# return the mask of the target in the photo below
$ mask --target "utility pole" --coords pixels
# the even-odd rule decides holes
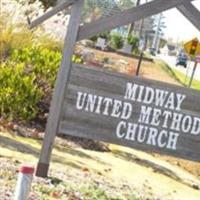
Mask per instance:
[[[160,30],[162,19],[162,14],[161,12],[158,16],[158,20],[155,34],[152,46],[152,48],[156,49],[156,53],[157,52],[159,48],[160,36]]]

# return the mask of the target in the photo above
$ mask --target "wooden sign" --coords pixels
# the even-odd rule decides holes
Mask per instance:
[[[128,77],[120,74],[102,71],[85,67],[74,65],[65,98],[58,133],[93,139],[127,146],[146,151],[153,151],[188,159],[191,160],[200,161],[200,108],[199,104],[200,96],[200,92],[155,81],[145,79]]]
[[[190,20],[190,21],[196,28],[200,29],[200,13],[191,2],[194,0],[154,0],[120,12],[105,18],[101,18],[90,23],[82,24],[82,13],[84,6],[84,0],[65,0],[43,15],[31,22],[28,19],[30,28],[34,28],[43,22],[64,9],[71,9],[71,13],[64,44],[63,55],[62,61],[58,73],[45,132],[45,135],[39,161],[37,167],[36,175],[45,178],[48,174],[49,165],[55,137],[59,133],[95,139],[132,147],[143,150],[152,151],[173,155],[180,157],[199,161],[200,156],[199,139],[199,107],[198,102],[200,98],[199,93],[193,90],[192,91],[170,85],[148,80],[136,78],[132,79],[118,74],[114,74],[75,66],[72,68],[71,58],[73,54],[75,45],[77,41],[88,38],[104,31],[113,29],[120,26],[126,25],[175,7]],[[196,54],[197,50],[190,49],[192,54]]]

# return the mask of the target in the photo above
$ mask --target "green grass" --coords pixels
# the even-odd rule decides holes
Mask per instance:
[[[179,71],[175,69],[170,68],[167,64],[162,61],[158,60],[160,61],[157,61],[158,64],[161,68],[163,70],[171,77],[175,79],[177,82],[186,87],[188,86],[190,79],[190,77],[186,77],[185,74],[184,74]],[[191,88],[193,89],[200,90],[200,81],[194,79],[192,82]]]
[[[79,147],[74,147],[64,140],[56,137],[50,166],[49,177],[44,179],[34,177],[32,185],[32,190],[31,194],[35,195],[39,200],[53,200],[57,199],[64,200],[78,200],[82,199],[87,200],[142,200],[147,199],[147,194],[149,199],[158,199],[153,197],[158,193],[160,197],[167,195],[176,189],[182,195],[198,196],[197,191],[190,187],[186,184],[179,181],[163,172],[158,172],[158,165],[165,169],[163,161],[144,152],[140,152],[132,149],[115,145],[109,145],[111,152],[99,152],[90,150],[86,150]],[[15,188],[17,177],[17,170],[21,164],[28,163],[36,166],[39,156],[42,141],[30,138],[26,138],[17,136],[13,136],[7,133],[0,133],[0,182],[2,188]],[[169,167],[167,163],[166,171],[174,171],[176,167]],[[183,176],[182,171],[180,176]],[[140,198],[135,197],[140,195]]]
[[[177,70],[173,69],[174,72],[176,76],[179,80],[184,86],[188,86],[188,85],[190,81],[190,77],[187,77],[182,73]],[[191,88],[198,90],[200,90],[200,81],[194,79],[192,82]]]
[[[136,192],[130,186],[125,189],[121,189],[121,185],[123,174],[119,173],[122,169],[127,173],[127,177],[130,176],[131,171],[122,168],[127,167],[126,161],[120,165],[119,159],[109,153],[103,153],[80,149],[82,148],[74,148],[66,146],[62,146],[56,142],[54,147],[50,169],[48,178],[42,179],[35,177],[32,186],[32,192],[42,200],[51,200],[55,199],[66,200],[77,200],[81,197],[85,200],[139,200],[134,195]],[[15,172],[22,163],[28,163],[35,166],[37,164],[41,146],[41,140],[38,140],[16,136],[14,137],[7,133],[0,133],[0,162],[6,162],[6,167],[0,169],[0,180],[2,176],[4,180],[3,184],[6,188],[8,184],[13,188],[15,187],[17,177]],[[112,171],[106,172],[105,171],[108,167],[115,171],[116,175],[113,177]]]

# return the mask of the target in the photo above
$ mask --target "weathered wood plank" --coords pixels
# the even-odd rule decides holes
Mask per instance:
[[[80,125],[84,127],[87,126],[91,129],[90,130],[94,129],[96,133],[96,128],[104,129],[108,132],[112,132],[116,127],[117,123],[118,123],[122,120],[118,118],[114,118],[114,119],[104,115],[98,115],[98,116],[93,113],[87,112],[77,112],[76,108],[72,105],[74,104],[70,102],[71,103],[69,103],[63,107],[64,112],[63,116],[62,123],[67,123],[68,121],[72,121],[78,125]],[[131,121],[137,121],[140,115],[140,108],[139,106],[135,106],[133,111],[132,114]],[[191,139],[192,138],[196,140],[194,141],[200,142],[200,137],[196,137],[193,135],[189,135],[186,137]],[[159,120],[163,123],[164,122],[164,118],[162,115]],[[170,118],[168,121],[168,124],[172,124],[172,120]],[[162,128],[161,126],[157,126],[158,130],[162,130]],[[149,114],[151,120],[153,117],[153,115],[151,114]],[[102,124],[104,125],[102,128]]]
[[[200,153],[199,152],[199,146],[200,142],[198,141],[191,143],[187,149],[179,147],[180,152],[176,151],[171,151],[167,149],[165,150],[157,148],[156,150],[151,146],[147,147],[143,144],[127,140],[120,140],[116,139],[114,134],[110,131],[106,130],[102,127],[100,128],[96,127],[94,132],[91,132],[91,128],[89,128],[86,126],[79,126],[81,125],[72,121],[67,121],[66,123],[62,121],[62,125],[59,131],[63,134],[70,135],[83,138],[89,138],[100,141],[111,143],[110,141],[113,141],[113,143],[120,145],[131,147],[135,149],[141,150],[147,152],[156,152],[161,154],[173,156],[185,159],[199,162]],[[188,138],[182,137],[181,141],[182,145],[187,144],[187,142]],[[193,148],[197,148],[195,152],[191,150],[191,145],[192,145],[196,146]],[[66,130],[65,126],[66,127],[68,128]]]
[[[29,26],[31,29],[39,25],[54,15],[63,10],[67,8],[77,1],[78,0],[68,0],[64,1],[63,3],[61,3],[54,7],[54,8],[43,15],[30,23]]]
[[[60,115],[62,108],[67,85],[68,83],[71,70],[71,58],[73,54],[74,47],[76,42],[79,26],[81,19],[82,10],[84,1],[82,0],[78,0],[72,5],[71,15],[66,36],[61,66],[59,70],[54,91],[52,102],[51,104],[50,111],[46,128],[45,132],[45,136],[40,156],[40,158],[36,174],[39,176],[46,177],[47,175],[50,160],[50,156],[52,151],[54,139],[57,132],[59,120],[60,120]]]
[[[78,87],[83,91],[87,92],[92,91],[92,92],[96,90],[97,94],[102,94],[105,96],[111,95],[111,97],[115,98],[118,96],[119,98],[123,98],[123,92],[125,89],[126,85],[124,85],[124,80],[125,78],[127,82],[131,82],[133,81],[133,77],[124,75],[119,73],[111,72],[106,71],[106,70],[91,68],[77,66],[73,68],[71,75],[70,82],[70,86],[68,87]],[[178,91],[181,93],[187,93],[187,96],[191,96],[191,97],[190,101],[187,101],[183,103],[185,112],[187,109],[193,110],[194,114],[195,112],[200,113],[199,98],[199,91],[195,90],[189,90],[183,87],[179,87]],[[168,84],[164,82],[154,81],[147,79],[143,79],[142,82],[143,85],[147,85],[150,87],[156,87],[159,89],[166,88],[170,92],[175,92],[176,94],[177,89],[177,85]],[[141,78],[135,77],[134,78],[134,82],[138,84],[141,84]],[[191,104],[192,101],[192,106]]]
[[[118,27],[132,23],[139,20],[159,13],[174,7],[176,7],[184,3],[186,1],[184,0],[155,0],[150,2],[149,2],[133,8],[114,15],[106,18],[100,19],[89,24],[83,25],[80,29],[78,37],[78,40],[80,40],[88,38],[106,30],[110,30],[115,28]],[[193,0],[188,0],[189,3]]]
[[[84,86],[80,87],[75,87],[73,86],[68,88],[67,102],[63,107],[63,116],[62,116],[64,121],[68,121],[70,119],[76,122],[83,120],[88,120],[89,118],[90,123],[97,126],[102,127],[102,124],[104,124],[104,127],[112,129],[116,125],[116,121],[120,121],[121,120],[117,118],[113,120],[114,119],[103,115],[96,115],[95,113],[87,112],[77,112],[76,106],[75,108],[74,106],[74,102],[76,102],[76,91],[82,91],[84,90]],[[139,102],[134,102],[134,109],[132,112],[132,116],[131,120],[135,122],[138,118],[140,114],[140,109],[143,103]],[[200,112],[200,110],[197,114],[194,107],[194,112],[191,113],[191,110],[186,110],[178,111],[176,112],[180,114],[183,113],[187,115],[189,115],[193,117],[198,117]],[[119,100],[123,100],[123,95],[119,94],[117,99]],[[113,98],[112,93],[113,92],[111,92],[103,96],[109,96]],[[161,115],[160,120],[162,122],[164,121],[164,117],[162,116]],[[173,123],[171,119],[168,120],[169,124]],[[95,93],[95,90],[90,90],[91,93]],[[153,118],[152,112],[149,116],[151,117],[149,118]],[[154,104],[151,108],[157,108]],[[166,108],[165,110],[169,112],[171,110]],[[200,140],[200,136],[199,138],[196,138],[196,140]],[[95,106],[99,105],[96,102]],[[105,104],[102,108],[103,109],[105,108]],[[121,108],[118,110],[121,111]],[[82,125],[84,126],[84,122]],[[198,106],[198,104],[195,105]],[[103,92],[102,90],[101,93]]]
[[[82,86],[72,85],[70,84],[68,88],[67,95],[66,93],[65,100],[68,102],[74,102],[76,99],[77,95],[77,91],[81,91],[85,93],[90,93],[95,94],[99,96],[108,96],[113,99],[117,99],[123,101],[124,101],[123,89],[120,90],[120,87],[118,92],[115,92],[115,90],[110,90],[109,86],[108,88],[107,86],[103,91],[102,89],[98,89],[98,87],[88,87],[88,86],[83,84]],[[193,111],[192,114],[194,116],[199,114],[200,112],[199,102],[198,99],[200,97],[196,97],[193,101],[191,97],[191,99],[185,102],[183,102],[183,106],[182,111],[186,114],[191,115],[191,110]],[[138,102],[137,103],[137,104],[139,107],[143,104]],[[156,106],[155,105],[151,105],[152,108],[156,108]],[[95,86],[97,84],[93,82],[93,86]],[[191,106],[191,102],[192,100],[192,104]],[[86,81],[88,80],[83,80]],[[121,91],[123,92],[120,92]]]
[[[136,77],[132,78],[128,76],[111,72],[106,72],[102,69],[90,68],[84,66],[74,65],[72,71],[69,86],[65,98],[61,119],[58,130],[58,133],[94,139],[127,146],[142,150],[156,152],[196,161],[200,161],[200,110],[199,106],[200,96],[200,92],[196,90],[192,90],[178,86]],[[94,101],[91,105],[96,108],[100,105],[98,112],[94,110],[86,109],[88,100],[83,105],[83,107],[78,109],[77,104],[77,94],[79,92],[100,96],[103,98],[112,98],[112,104],[116,100],[121,102],[131,104],[132,108],[130,117],[126,119],[121,116],[112,116],[114,106],[111,105],[107,110],[107,114],[104,113],[107,104],[103,104],[99,101]],[[178,94],[185,95],[185,97],[178,110],[169,106],[165,107],[169,102],[164,102],[162,106],[153,103],[147,104],[144,101],[146,95],[142,94],[140,100],[136,100],[141,90],[145,91],[146,88],[152,88],[154,91],[159,90],[165,91],[174,96]],[[126,89],[127,83],[132,83],[142,86],[137,92],[134,100],[124,98]],[[149,107],[153,112],[149,112],[147,121],[142,119],[141,117],[146,116],[141,111],[143,106]],[[171,144],[170,134],[177,137],[176,146]],[[122,113],[125,106],[120,106],[117,110],[118,113]],[[137,139],[142,136],[138,134],[144,134],[144,140],[142,143]],[[120,123],[124,124],[120,132],[117,132],[117,128],[119,131]],[[157,133],[153,140],[152,131],[153,130]],[[158,139],[164,133],[166,135],[161,140]],[[167,119],[165,114],[162,113],[170,113]],[[160,141],[163,145],[166,140],[166,145],[164,146],[160,145]],[[133,126],[137,127],[137,130],[133,131]],[[156,101],[155,95],[151,102]],[[195,135],[194,130],[198,130]],[[177,115],[180,117],[178,121]],[[198,119],[198,123],[194,121]],[[124,136],[120,137],[120,133]],[[132,132],[130,131],[132,126]],[[127,127],[131,124],[129,128]]]
[[[200,29],[200,11],[194,6],[189,2],[187,0],[183,5],[177,6],[177,9],[192,23],[199,31]]]
[[[107,86],[110,84],[114,84],[114,86],[119,87],[122,89],[125,88],[123,84],[125,78],[127,81],[131,81],[134,79],[135,82],[141,83],[141,78],[136,76],[132,77],[132,76],[125,75],[121,73],[109,71],[102,68],[88,67],[84,65],[76,65],[75,63],[71,75],[70,80],[70,84],[76,83],[74,84],[78,85],[77,82],[81,77],[85,77],[83,78],[88,80],[95,81],[108,84]],[[144,78],[142,81],[145,84],[158,86],[156,87],[161,88],[165,87],[172,91],[177,89],[177,85],[172,84],[164,82],[157,81]],[[188,90],[187,88],[182,87],[178,87],[180,92],[188,92],[198,97],[199,95],[199,91],[197,90],[192,89]],[[97,87],[99,86],[93,85],[90,86],[93,87]],[[113,91],[116,88],[112,87]],[[103,74],[104,76],[101,75]]]

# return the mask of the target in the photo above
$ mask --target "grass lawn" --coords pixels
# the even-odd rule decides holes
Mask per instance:
[[[126,161],[119,162],[120,158],[116,155],[112,155],[108,152],[104,153],[86,150],[76,147],[64,146],[59,144],[62,139],[57,139],[55,144],[48,178],[44,179],[36,177],[35,176],[32,185],[32,191],[30,195],[30,199],[39,200],[55,200],[53,199],[67,200],[139,200],[136,196],[137,191],[129,183],[128,176],[129,178],[132,167],[128,170],[127,169]],[[6,196],[12,197],[16,183],[17,177],[17,171],[22,163],[27,163],[36,166],[38,161],[41,145],[41,140],[38,140],[16,136],[12,136],[8,133],[0,133],[0,182],[1,186],[0,191],[0,199]],[[120,173],[118,170],[125,172],[125,177],[123,178],[124,173]]]
[[[187,87],[189,83],[190,79],[188,76],[186,79],[185,74],[184,74],[179,71],[175,69],[171,69],[167,64],[162,61],[157,61],[158,64],[166,73],[180,84],[183,86]],[[200,81],[196,80],[193,80],[192,83],[191,88],[193,89],[200,90]]]
[[[115,145],[110,145],[111,152],[99,152],[61,144],[63,140],[57,137],[54,147],[49,174],[49,178],[43,179],[34,177],[30,199],[39,200],[52,200],[56,199],[67,200],[128,200],[164,199],[167,196],[174,200],[175,196],[180,199],[187,196],[191,200],[197,200],[200,194],[200,192],[194,190],[188,181],[191,177],[186,173],[179,169],[179,172],[177,166],[172,166],[156,157],[146,153]],[[16,183],[18,169],[21,164],[26,163],[32,164],[36,166],[38,159],[41,146],[41,140],[38,140],[16,136],[14,137],[7,133],[0,133],[0,197],[4,197],[13,194]],[[185,176],[187,181],[181,179]]]

